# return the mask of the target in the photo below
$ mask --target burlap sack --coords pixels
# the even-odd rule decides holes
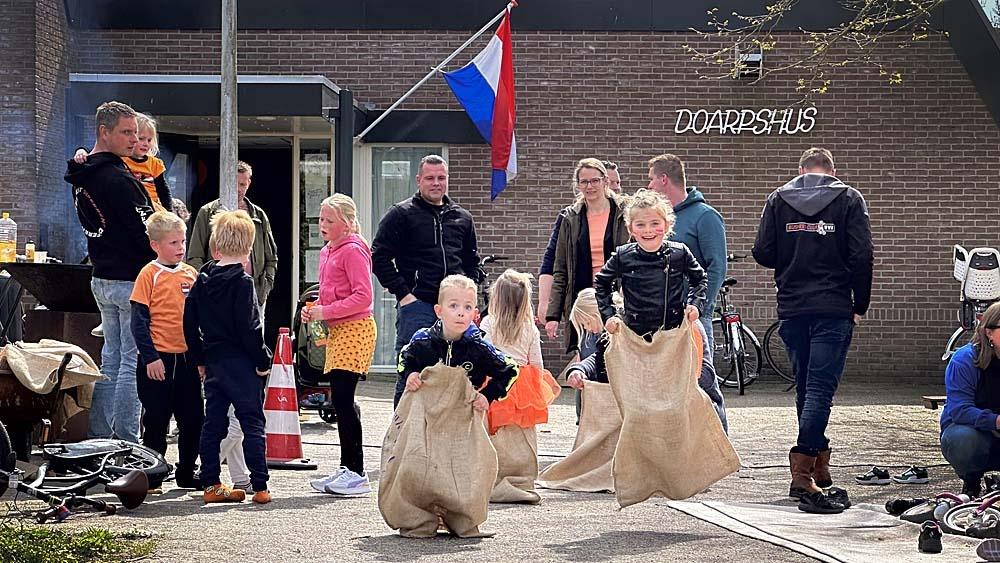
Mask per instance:
[[[35,393],[48,394],[55,387],[58,377],[57,371],[66,353],[72,354],[72,358],[66,368],[60,389],[64,390],[81,386],[92,385],[96,381],[104,378],[95,362],[85,351],[77,346],[56,340],[42,339],[39,343],[19,342],[6,345],[0,353],[0,364],[9,369],[24,386]],[[89,408],[89,389],[86,403],[81,405]]]
[[[439,364],[421,371],[422,386],[417,392],[404,392],[383,442],[378,500],[379,509],[386,523],[405,537],[432,537],[436,534],[440,517],[451,532],[460,537],[483,537],[478,528],[486,519],[490,494],[497,476],[497,456],[486,432],[483,413],[474,412],[471,403],[477,395],[462,368],[450,368]]]
[[[700,363],[690,325],[686,319],[680,328],[656,333],[652,342],[647,342],[623,325],[611,338],[605,357],[610,383],[623,417],[621,433],[614,457],[613,474],[617,499],[621,507],[639,503],[657,494],[675,500],[684,499],[703,491],[712,484],[739,469],[740,461],[725,433],[709,398],[698,386]]]
[[[539,475],[536,485],[542,488],[584,492],[615,492],[612,476],[612,459],[617,444],[622,422],[620,412],[609,384],[590,381],[585,381],[582,396],[582,410],[578,430],[571,453],[563,459],[546,467]]]
[[[533,427],[528,429],[513,425],[500,427],[490,438],[497,453],[498,465],[498,475],[490,497],[490,502],[501,503],[518,503],[537,504],[542,499],[534,490],[534,483],[538,473],[536,429]]]

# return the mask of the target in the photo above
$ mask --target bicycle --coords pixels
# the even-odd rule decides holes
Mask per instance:
[[[487,265],[495,263],[501,263],[507,260],[506,256],[491,255],[482,256],[479,261],[479,267],[482,272],[482,279],[479,290],[482,307],[480,310],[480,319],[485,318],[488,314],[488,309],[490,286],[490,274],[486,268]]]
[[[1000,301],[1000,251],[992,248],[975,248],[969,251],[959,245],[953,245],[954,263],[953,277],[961,283],[960,295],[961,305],[959,313],[959,324],[947,341],[941,361],[949,361],[956,350],[970,341],[972,335],[987,308],[994,303]]]
[[[763,350],[764,358],[770,370],[794,387],[796,382],[794,377],[790,359],[783,341],[778,333],[781,321],[777,320],[767,328],[763,341]]]
[[[45,502],[49,505],[46,509],[35,511],[32,515],[39,524],[52,519],[62,521],[69,517],[76,508],[89,508],[108,515],[116,514],[117,505],[87,497],[87,491],[97,485],[104,484],[105,492],[114,494],[124,508],[133,509],[142,504],[150,488],[158,487],[169,474],[171,467],[159,453],[140,445],[120,440],[97,439],[67,444],[47,444],[42,446],[43,461],[31,483],[24,481],[25,473],[16,467],[16,459],[5,426],[0,421],[0,496],[10,488]]]
[[[712,324],[715,341],[713,356],[717,379],[720,385],[731,388],[737,388],[739,395],[744,395],[745,387],[752,384],[759,377],[762,355],[760,343],[755,334],[743,324],[741,315],[730,301],[731,288],[739,282],[733,277],[727,277],[720,288],[718,302],[714,312]],[[746,255],[729,254],[726,260],[730,263],[742,260]],[[724,368],[727,363],[729,367],[728,373]]]

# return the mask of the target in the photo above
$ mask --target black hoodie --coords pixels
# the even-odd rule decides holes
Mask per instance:
[[[73,197],[80,223],[87,238],[89,255],[93,266],[93,277],[110,280],[134,281],[144,265],[156,258],[149,244],[144,222],[154,211],[144,188],[132,175],[121,158],[109,152],[97,152],[88,156],[85,164],[78,164],[72,160],[68,161],[67,171],[64,177],[67,182],[73,185]]]
[[[802,316],[849,318],[854,314],[864,315],[869,308],[873,273],[873,244],[866,202],[860,192],[832,176],[811,173],[799,176],[770,194],[764,208],[752,253],[759,265],[776,270],[774,276],[778,289],[777,302],[779,319],[785,319]]]
[[[184,330],[186,343],[195,365],[206,366],[206,361],[217,362],[227,357],[245,357],[250,359],[258,370],[263,371],[270,369],[271,353],[263,341],[262,326],[252,278],[246,274],[241,263],[219,266],[214,261],[206,264],[201,270],[186,299],[184,315]]]

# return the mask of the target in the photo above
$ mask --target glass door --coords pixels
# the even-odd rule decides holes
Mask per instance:
[[[311,286],[318,283],[318,272],[319,254],[324,244],[319,232],[319,212],[322,201],[332,193],[332,171],[331,144],[329,138],[321,139],[299,138],[298,179],[301,196],[299,212],[300,225],[299,232],[299,295]]]
[[[376,232],[379,222],[384,214],[393,205],[412,196],[416,191],[415,177],[421,159],[428,154],[444,154],[444,147],[439,146],[425,147],[403,146],[372,146],[371,153],[372,233]],[[376,322],[379,329],[374,361],[373,371],[395,371],[395,336],[396,298],[381,286],[375,278],[374,283],[374,313]]]

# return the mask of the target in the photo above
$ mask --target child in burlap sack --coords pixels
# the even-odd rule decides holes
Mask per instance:
[[[499,471],[490,502],[535,503],[540,501],[539,495],[534,492],[534,482],[538,474],[537,447],[535,425],[548,422],[548,407],[561,390],[549,371],[544,369],[541,352],[540,333],[534,322],[531,301],[532,286],[530,274],[507,270],[497,278],[491,289],[489,314],[480,325],[486,337],[501,352],[512,358],[519,366],[518,378],[512,386],[506,400],[491,404],[487,417],[489,434],[498,455]]]
[[[708,283],[706,274],[685,244],[664,240],[673,230],[674,214],[668,202],[656,192],[640,188],[626,208],[626,222],[634,241],[619,247],[595,278],[595,291],[601,315],[608,333],[615,334],[621,322],[649,342],[657,331],[678,328],[685,314],[703,343],[708,339],[697,320],[705,304]],[[581,376],[598,381],[607,382],[603,358],[608,343],[606,339],[598,339],[596,354],[567,370],[568,384],[576,389],[582,386]],[[699,385],[712,401],[724,430],[728,430],[724,399],[717,383],[710,350],[704,353]],[[612,298],[612,289],[619,280],[624,303],[620,317]],[[575,370],[576,378],[570,379]]]

